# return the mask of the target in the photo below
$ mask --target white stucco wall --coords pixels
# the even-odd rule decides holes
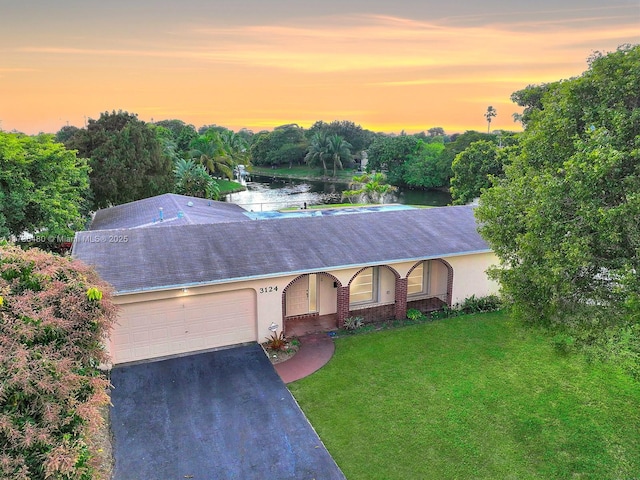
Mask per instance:
[[[452,301],[454,305],[473,295],[476,297],[499,293],[499,284],[487,278],[486,271],[490,266],[498,264],[498,258],[491,252],[485,253],[444,258],[450,264],[454,271],[453,280]]]
[[[257,341],[262,342],[272,333],[268,328],[273,324],[277,325],[277,332],[283,329],[282,295],[284,290],[298,275],[286,275],[279,277],[242,281],[206,286],[188,287],[186,292],[179,288],[150,292],[115,295],[114,303],[121,305],[140,302],[213,293],[218,293],[248,289],[255,291],[255,309]],[[493,253],[476,254],[444,258],[454,270],[452,299],[454,304],[459,302],[472,295],[481,296],[498,293],[498,285],[486,277],[486,268],[499,262]],[[324,275],[318,275],[319,287],[318,308],[321,314],[335,313],[335,296],[331,295],[335,289],[332,278]],[[395,301],[395,276],[392,271],[386,268],[379,268],[379,294],[378,303],[388,303]],[[325,271],[338,279],[344,287],[361,268],[347,268]],[[396,270],[403,279],[416,262],[402,262],[395,264],[386,264]],[[443,274],[433,279],[437,284],[436,290],[446,292],[446,267],[436,269]]]

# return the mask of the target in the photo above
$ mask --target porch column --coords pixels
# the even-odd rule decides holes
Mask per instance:
[[[349,316],[350,307],[349,309],[350,297],[350,293],[349,286],[339,286],[337,292],[337,328],[343,328],[345,319]]]
[[[395,290],[395,317],[398,321],[406,318],[407,308],[407,302],[408,280],[407,278],[396,279]]]

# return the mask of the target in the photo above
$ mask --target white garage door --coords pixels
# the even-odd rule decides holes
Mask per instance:
[[[161,357],[253,341],[257,341],[256,310],[255,292],[251,289],[230,292],[185,296],[176,298],[127,304],[120,305],[119,320],[111,335],[111,355],[113,364]]]

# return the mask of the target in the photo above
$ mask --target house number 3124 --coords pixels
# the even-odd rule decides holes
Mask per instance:
[[[277,286],[269,286],[267,287],[260,287],[259,292],[262,293],[270,293],[279,291]]]

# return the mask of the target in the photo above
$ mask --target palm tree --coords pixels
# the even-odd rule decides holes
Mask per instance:
[[[250,162],[249,149],[247,141],[241,136],[230,130],[228,130],[221,133],[220,136],[223,148],[232,159],[235,165],[240,165],[240,164],[248,166]]]
[[[486,133],[490,133],[490,125],[493,117],[497,116],[497,110],[492,106],[488,106],[487,112],[484,115],[488,123],[488,132]]]
[[[175,163],[174,171],[175,181],[174,193],[202,198],[219,199],[219,187],[216,181],[210,175],[202,164],[197,163],[193,160],[178,159]]]
[[[344,138],[337,134],[335,134],[328,138],[327,153],[330,159],[333,163],[333,176],[336,177],[336,168],[343,169],[343,160],[350,160],[352,157],[350,149],[352,148],[351,144],[347,142]]]
[[[360,176],[354,176],[349,185],[350,190],[343,191],[343,197],[348,198],[352,202],[354,198],[359,198],[370,203],[384,203],[385,196],[397,190],[397,187],[391,185],[386,182],[386,178],[384,174],[380,173],[370,174],[366,173]]]
[[[226,151],[222,140],[218,132],[210,130],[204,134],[194,139],[191,143],[190,157],[196,160],[201,164],[214,176],[224,176],[231,180],[233,179],[233,171],[234,163],[232,158]]]
[[[316,132],[313,136],[304,160],[309,166],[322,165],[325,177],[327,173],[327,166],[326,161],[329,157],[328,150],[329,149],[327,135],[323,132]]]

